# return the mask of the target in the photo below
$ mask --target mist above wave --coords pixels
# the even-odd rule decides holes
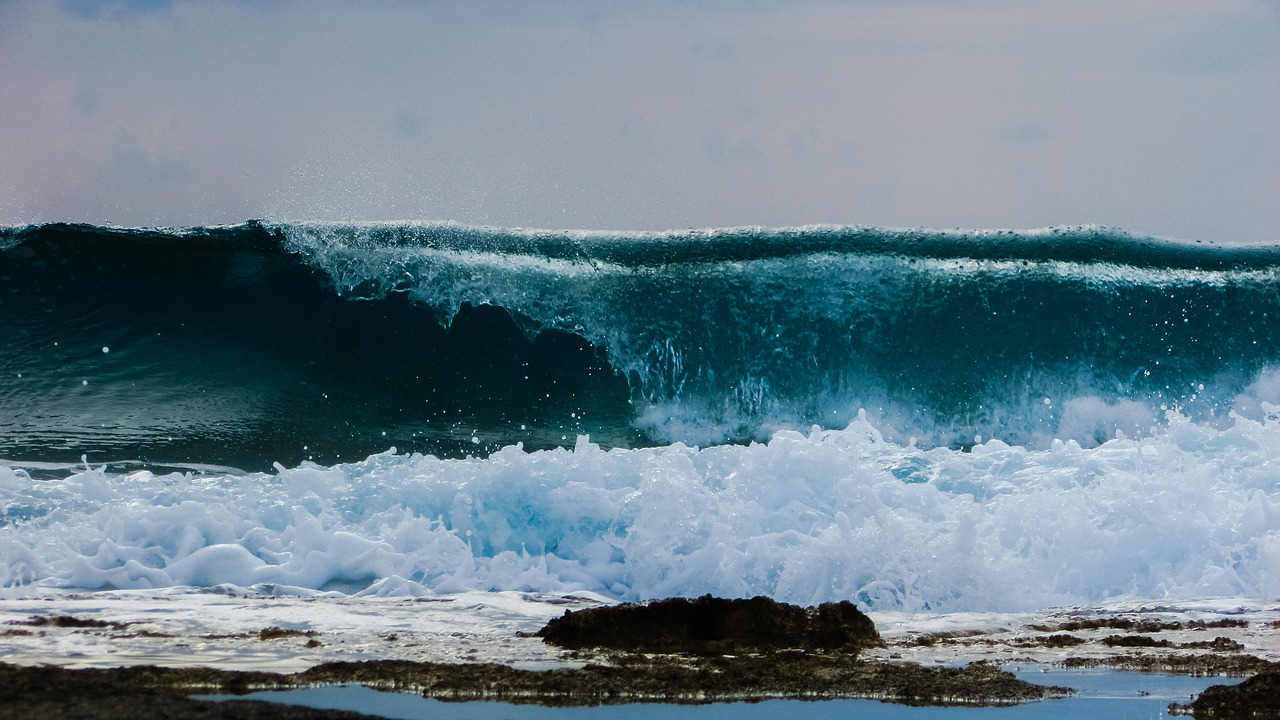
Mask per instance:
[[[0,437],[0,455],[38,461],[141,459],[146,466],[201,463],[265,469],[272,460],[337,462],[387,447],[460,457],[523,442],[531,449],[568,445],[581,433],[606,447],[765,441],[780,429],[844,428],[863,410],[889,440],[961,448],[992,438],[1043,450],[1056,438],[1093,446],[1117,436],[1141,437],[1161,428],[1168,409],[1215,428],[1228,426],[1233,411],[1260,418],[1238,402],[1280,366],[1280,247],[1224,247],[1143,237],[1107,228],[1060,228],[1032,231],[952,231],[833,227],[708,229],[653,234],[502,229],[414,223],[250,223],[233,226],[160,230],[57,225],[0,229],[1,263],[11,291],[0,308],[0,416],[13,419]]]
[[[469,305],[505,308],[531,334],[550,329],[577,334],[607,353],[611,368],[628,379],[638,427],[660,441],[709,443],[764,438],[780,427],[844,427],[861,407],[901,435],[931,444],[968,444],[975,435],[1041,445],[1056,436],[1095,445],[1120,430],[1142,434],[1170,407],[1202,421],[1230,412],[1235,395],[1280,361],[1272,338],[1280,334],[1280,247],[1227,248],[1137,236],[1105,227],[1055,228],[1032,231],[952,231],[838,227],[713,229],[660,233],[598,233],[392,224],[279,224],[284,244],[326,274],[343,297],[372,299],[401,293],[434,312],[444,325]],[[1088,428],[1080,416],[1096,416],[1105,407],[1114,420]],[[1083,409],[1080,398],[1093,398],[1103,406]]]

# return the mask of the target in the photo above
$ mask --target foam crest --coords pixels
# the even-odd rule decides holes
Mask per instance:
[[[466,304],[507,308],[531,334],[548,328],[578,334],[606,352],[612,368],[629,380],[637,427],[659,441],[714,442],[766,438],[779,427],[843,427],[859,407],[929,444],[965,443],[976,434],[1044,447],[1057,427],[1069,438],[1095,444],[1119,432],[1142,434],[1171,406],[1200,419],[1230,410],[1229,401],[1262,370],[1277,363],[1270,337],[1280,314],[1256,311],[1275,305],[1276,250],[1258,247],[1229,250],[1136,236],[1104,228],[1057,228],[1031,232],[899,230],[829,227],[778,229],[747,228],[643,234],[491,229],[449,225],[311,224],[275,226],[287,247],[329,276],[340,295],[373,299],[400,292],[431,308],[446,325]]]
[[[861,407],[893,442],[963,447],[977,435],[1044,450],[1054,438],[1096,445],[1117,435],[1144,436],[1172,408],[1201,423],[1223,423],[1231,410],[1256,419],[1280,361],[1280,246],[1221,247],[1144,237],[1106,228],[1056,228],[1034,231],[947,231],[844,227],[736,228],[644,233],[501,229],[425,223],[250,223],[174,230],[51,224],[0,229],[0,259],[11,287],[0,318],[11,352],[0,355],[0,416],[23,418],[0,436],[0,457],[39,461],[138,459],[149,470],[189,461],[262,470],[273,460],[338,462],[390,446],[463,457],[480,437],[484,451],[521,441],[546,448],[587,432],[604,445],[766,441],[780,428],[844,428]],[[147,296],[121,290],[135,285],[153,289]]]
[[[1238,416],[1227,429],[1198,424],[1172,412],[1166,429],[1146,439],[1115,438],[1093,449],[1060,440],[1039,451],[991,440],[964,452],[891,443],[863,416],[839,431],[779,432],[766,444],[699,449],[679,444],[640,450],[604,450],[581,437],[574,449],[532,452],[510,446],[485,459],[447,460],[386,452],[356,463],[325,467],[310,464],[254,475],[116,474],[98,466],[51,481],[32,481],[21,468],[0,467],[0,583],[94,589],[230,585],[279,593],[324,591],[377,595],[422,595],[469,590],[588,591],[622,599],[713,593],[728,596],[766,595],[800,604],[850,598],[877,610],[1014,610],[1117,598],[1263,595],[1280,593],[1280,494],[1274,474],[1280,463],[1280,410],[1268,403],[1261,421]]]

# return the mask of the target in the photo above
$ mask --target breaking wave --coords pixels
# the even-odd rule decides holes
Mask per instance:
[[[504,230],[440,224],[249,223],[221,228],[137,229],[55,224],[0,229],[0,586],[89,588],[226,587],[277,593],[430,594],[467,590],[590,591],[622,599],[713,593],[729,596],[764,594],[801,604],[848,598],[878,610],[1018,609],[1119,598],[1280,594],[1280,247],[1223,247],[1143,237],[1100,227],[984,232],[822,227],[642,233]]]

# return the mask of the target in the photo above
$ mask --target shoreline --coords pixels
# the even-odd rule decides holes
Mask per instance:
[[[48,591],[0,599],[0,673],[10,694],[2,706],[32,711],[51,703],[48,717],[73,717],[75,704],[136,706],[129,719],[142,720],[151,707],[194,712],[192,694],[356,684],[384,690],[409,690],[435,699],[534,702],[552,706],[645,702],[699,703],[777,699],[879,699],[913,704],[994,705],[1065,696],[1064,688],[1040,688],[1001,670],[1008,663],[1037,663],[1060,668],[1107,668],[1194,675],[1245,677],[1280,670],[1280,602],[1241,598],[1178,602],[1129,601],[1091,607],[1059,608],[1033,613],[870,614],[880,639],[851,653],[760,649],[699,654],[555,648],[534,636],[547,622],[567,611],[611,606],[590,595],[550,597],[518,593],[473,593],[425,598],[355,598],[324,593],[301,597],[237,594],[225,588],[220,592],[186,590],[79,593]],[[206,717],[257,717],[238,701]],[[351,715],[303,715],[295,717],[345,718]]]

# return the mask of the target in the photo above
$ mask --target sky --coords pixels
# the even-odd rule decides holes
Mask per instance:
[[[64,221],[141,225],[221,224],[256,218],[287,220],[442,220],[494,226],[650,230],[713,226],[838,224],[898,227],[1022,228],[1086,224],[1114,226],[1145,234],[1222,242],[1280,242],[1280,0],[746,0],[598,2],[590,0],[366,0],[347,2],[272,0],[0,0],[0,224]]]

